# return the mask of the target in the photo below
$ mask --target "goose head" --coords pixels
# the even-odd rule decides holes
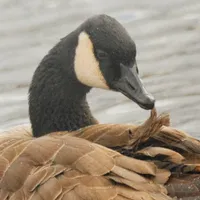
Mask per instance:
[[[141,107],[145,109],[152,109],[154,106],[155,100],[153,96],[146,90],[138,74],[138,69],[136,59],[136,46],[134,42],[125,29],[117,20],[106,15],[99,15],[89,19],[81,25],[81,30],[78,36],[78,41],[75,53],[74,68],[77,79],[83,84],[92,87],[114,90],[122,93],[131,100],[135,102]]]
[[[136,103],[141,107],[145,109],[153,109],[155,101],[152,95],[145,89],[141,80],[138,74],[138,69],[136,59],[136,45],[123,26],[115,19],[106,15],[98,15],[88,19],[76,29],[60,40],[48,53],[41,61],[34,74],[29,90],[29,113],[34,136],[40,136],[54,131],[73,130],[96,123],[96,121],[92,115],[86,100],[86,94],[93,88],[100,88],[120,92]]]

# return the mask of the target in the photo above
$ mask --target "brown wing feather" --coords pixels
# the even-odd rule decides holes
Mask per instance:
[[[200,198],[200,175],[198,174],[200,170],[200,142],[185,133],[169,127],[169,116],[165,115],[157,116],[156,110],[152,110],[150,118],[144,124],[137,126],[132,125],[108,124],[100,124],[87,127],[71,133],[63,132],[53,133],[41,138],[34,139],[31,135],[31,130],[29,126],[24,126],[13,129],[0,137],[0,199],[31,200],[62,200],[69,199],[76,200],[109,199],[118,200],[131,199],[167,200],[176,197],[179,199],[190,200]],[[85,139],[98,144],[91,143],[83,139]]]
[[[82,129],[77,132],[71,133],[74,136],[89,139],[89,140],[113,149],[128,156],[137,158],[138,159],[153,162],[158,168],[152,180],[161,184],[165,184],[166,187],[170,196],[181,198],[186,200],[195,199],[200,199],[200,174],[199,176],[200,168],[200,141],[179,130],[169,127],[169,116],[165,114],[166,115],[157,116],[156,110],[152,110],[150,118],[146,122],[139,126],[125,125],[114,125],[96,125]],[[140,164],[141,169],[148,166]],[[93,130],[97,131],[93,135]],[[121,181],[127,181],[120,178]]]
[[[160,199],[154,198],[155,194],[160,194],[163,199],[169,199],[166,195],[166,189],[161,185],[151,180],[151,176],[155,176],[157,167],[153,163],[129,158],[107,148],[80,138],[74,137],[67,134],[53,134],[39,138],[34,138],[29,134],[20,133],[11,137],[7,131],[7,135],[2,135],[0,141],[0,145],[5,147],[1,149],[0,164],[0,199],[11,200],[56,200],[75,199],[80,200],[84,199],[88,200],[97,199],[101,200],[122,199],[141,199],[144,197],[149,197],[146,199]],[[140,170],[140,165],[146,166]],[[141,188],[139,185],[137,182],[141,182]],[[142,174],[148,175],[144,177]],[[21,134],[22,138],[18,137]],[[143,186],[146,186],[144,191]]]

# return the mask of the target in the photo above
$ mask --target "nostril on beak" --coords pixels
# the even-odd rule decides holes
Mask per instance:
[[[130,89],[134,91],[137,89],[133,86],[134,85],[130,83],[128,79],[127,80],[127,84]]]

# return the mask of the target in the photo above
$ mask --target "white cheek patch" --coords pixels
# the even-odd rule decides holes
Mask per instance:
[[[76,75],[79,81],[84,84],[88,86],[93,87],[105,89],[109,89],[108,85],[107,85],[105,80],[101,72],[99,67],[99,63],[96,59],[93,50],[93,45],[90,39],[88,34],[84,32],[82,32],[79,36],[78,44],[76,49],[75,56],[74,67]]]

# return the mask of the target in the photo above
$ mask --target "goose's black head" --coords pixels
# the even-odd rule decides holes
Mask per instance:
[[[96,121],[92,115],[86,100],[86,93],[93,87],[107,89],[121,92],[130,99],[134,101],[140,106],[145,109],[153,109],[155,100],[145,89],[138,75],[138,70],[136,62],[136,47],[133,41],[121,24],[111,17],[104,15],[99,15],[88,19],[75,30],[62,39],[59,43],[55,45],[41,61],[34,74],[29,90],[29,112],[34,136],[38,137],[51,132],[68,130],[69,131],[76,130],[83,127],[96,123]]]
[[[138,75],[138,69],[136,61],[136,47],[134,42],[125,29],[117,20],[106,15],[98,15],[90,18],[79,27],[78,41],[75,53],[74,64],[75,73],[77,78],[81,83],[86,85],[90,87],[94,87],[114,90],[122,93],[130,99],[137,103],[141,107],[145,109],[153,109],[155,101],[152,95],[147,92],[142,83]]]

